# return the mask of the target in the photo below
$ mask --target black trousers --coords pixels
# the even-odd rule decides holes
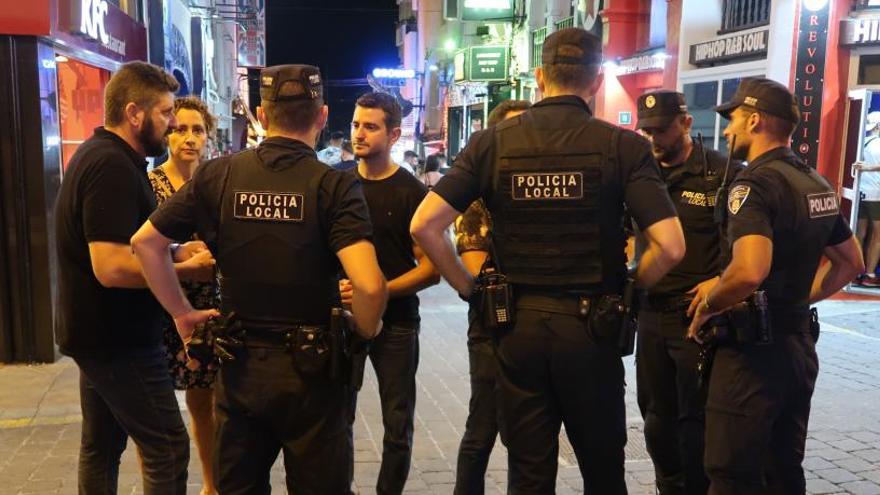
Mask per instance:
[[[723,346],[717,350],[710,383],[707,410],[705,467],[711,482],[709,493],[715,495],[753,494],[758,495],[801,495],[805,493],[805,481],[802,467],[811,401],[818,372],[818,361],[813,340],[808,334],[777,334],[773,344],[764,346],[744,345]]]
[[[79,494],[117,494],[120,457],[130,436],[139,449],[143,462],[143,486],[145,495],[182,495],[186,493],[187,470],[189,459],[189,439],[181,415],[169,374],[164,350],[158,346],[138,353],[117,354],[106,359],[77,357],[75,361],[80,369],[80,395],[83,420],[78,472]]]
[[[498,366],[498,398],[500,434],[508,450],[509,474],[509,493],[513,495],[555,493],[560,425],[564,424],[578,461],[586,492],[605,495],[627,494],[624,476],[624,448],[626,441],[624,393],[624,367],[615,344],[596,340],[588,330],[585,320],[576,316],[519,308],[514,327],[500,337],[496,351]]]
[[[350,494],[348,475],[353,454],[348,442],[346,412],[350,395],[347,387],[329,381],[324,373],[306,377],[296,368],[293,357],[283,348],[249,347],[238,352],[235,360],[222,366],[216,382],[217,443],[214,460],[218,491],[225,495],[270,493],[270,468],[282,450],[288,491],[300,495],[335,495]]]
[[[638,402],[644,422],[644,432],[647,449],[653,461],[657,488],[661,495],[706,495],[709,483],[703,468],[705,415],[705,393],[698,389],[696,368],[699,361],[700,348],[697,343],[685,339],[687,326],[680,312],[657,312],[644,310],[639,313],[639,327],[636,359]],[[678,337],[663,337],[674,334]]]
[[[456,478],[454,495],[483,495],[485,488],[485,476],[490,456],[495,444],[498,431],[498,423],[496,401],[496,362],[493,342],[491,337],[483,331],[477,308],[472,305],[469,312],[468,350],[471,393],[469,404],[469,413],[466,421],[464,434],[460,444],[457,460]]]
[[[411,465],[416,397],[416,383],[415,379],[419,360],[419,345],[418,338],[420,325],[416,322],[385,324],[380,334],[370,345],[369,357],[377,377],[384,429],[382,461],[375,491],[380,495],[401,494],[405,486]],[[352,394],[351,407],[349,413],[349,438],[353,438],[353,424],[356,413],[356,394]],[[365,360],[354,365],[365,366]]]

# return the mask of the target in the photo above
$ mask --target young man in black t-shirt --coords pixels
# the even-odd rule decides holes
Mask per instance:
[[[174,78],[157,67],[138,61],[123,66],[111,79],[105,91],[105,127],[96,128],[94,135],[79,147],[71,160],[56,202],[56,245],[59,267],[59,315],[56,325],[56,340],[62,353],[72,357],[80,369],[80,392],[83,421],[78,480],[80,493],[116,493],[120,457],[130,436],[142,455],[145,494],[185,494],[189,445],[165,359],[161,308],[148,290],[138,262],[132,254],[129,239],[155,208],[154,196],[147,177],[145,157],[163,154],[167,129],[176,126],[173,110],[173,93],[179,86]],[[187,260],[174,266],[179,275],[187,279],[210,279],[213,275],[213,259],[202,243],[188,243],[173,250],[176,261]]]
[[[381,269],[388,280],[389,301],[384,316],[382,333],[371,343],[369,355],[378,379],[384,426],[383,457],[376,489],[378,494],[398,494],[402,492],[410,469],[416,394],[415,377],[418,364],[419,300],[416,292],[439,282],[439,273],[414,242],[409,233],[409,225],[413,214],[427,192],[425,186],[391,160],[390,149],[400,136],[401,110],[395,99],[387,94],[371,93],[358,98],[352,123],[352,144],[359,163],[353,171],[361,181],[374,229],[373,239]],[[340,285],[344,303],[351,297],[350,285],[344,279]],[[350,420],[354,420],[354,403]]]

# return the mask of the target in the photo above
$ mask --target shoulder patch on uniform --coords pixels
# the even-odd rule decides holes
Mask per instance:
[[[737,185],[731,189],[728,199],[728,209],[731,214],[736,215],[748,198],[750,191],[750,186],[742,185]]]
[[[303,221],[303,202],[304,198],[303,194],[290,193],[247,191],[234,191],[234,218],[249,221],[270,221],[299,222]]]
[[[810,194],[806,196],[809,216],[812,219],[835,215],[839,213],[839,206],[836,192],[827,192],[821,193]]]

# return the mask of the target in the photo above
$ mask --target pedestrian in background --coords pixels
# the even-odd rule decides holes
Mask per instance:
[[[164,340],[167,361],[175,389],[185,391],[186,404],[192,420],[191,426],[201,465],[203,485],[201,495],[216,495],[213,472],[213,457],[215,429],[213,384],[216,374],[215,363],[199,363],[188,359],[181,338],[169,316],[165,321]],[[213,139],[218,120],[210,112],[205,102],[194,96],[185,96],[174,100],[174,113],[177,123],[168,137],[169,145],[168,160],[151,171],[148,176],[159,206],[189,181],[201,162],[208,142]],[[215,278],[207,282],[183,281],[182,287],[191,305],[196,309],[204,310],[219,307],[219,288]]]
[[[140,264],[133,254],[128,239],[155,209],[156,201],[147,176],[145,157],[162,155],[166,149],[166,135],[177,126],[174,110],[174,93],[179,88],[175,78],[158,67],[140,61],[123,65],[109,80],[104,94],[104,125],[77,149],[70,162],[56,202],[56,248],[59,264],[59,312],[54,333],[61,352],[73,358],[80,370],[80,400],[83,420],[79,457],[78,480],[79,494],[117,493],[120,459],[130,436],[142,456],[143,492],[149,495],[186,494],[189,441],[174,392],[163,347],[163,315],[160,307],[147,288]],[[176,262],[172,267],[183,280],[211,280],[214,260],[201,242],[165,247],[164,254]]]
[[[328,145],[317,154],[319,160],[324,163],[331,166],[338,164],[342,159],[342,150],[341,148],[346,134],[338,130],[331,133]]]
[[[869,134],[865,139],[863,161],[853,165],[854,169],[861,171],[859,186],[860,201],[858,213],[857,236],[863,247],[866,267],[865,273],[859,274],[855,280],[855,284],[867,287],[880,287],[880,279],[876,275],[876,271],[880,257],[880,112],[871,112],[867,115],[866,130]]]

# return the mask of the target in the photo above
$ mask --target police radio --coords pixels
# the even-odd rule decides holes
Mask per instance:
[[[478,277],[478,290],[481,290],[483,299],[483,315],[484,325],[488,328],[506,328],[515,321],[515,313],[512,286],[505,275],[497,271],[495,267],[489,265],[487,260]]]
[[[727,211],[728,191],[727,182],[733,154],[736,142],[736,135],[733,135],[729,144],[728,151],[728,156],[724,174],[720,185],[716,193],[714,212],[714,219],[715,223],[720,225],[724,223]]]

